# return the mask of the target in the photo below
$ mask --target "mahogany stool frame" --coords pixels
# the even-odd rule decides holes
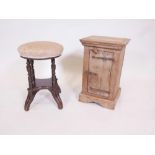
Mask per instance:
[[[26,66],[28,74],[28,78],[29,88],[26,90],[28,90],[28,94],[25,102],[25,106],[24,107],[25,111],[28,111],[33,100],[37,92],[43,89],[48,89],[51,93],[54,99],[57,104],[59,109],[61,109],[63,108],[63,104],[61,99],[59,95],[61,92],[61,90],[57,82],[57,80],[55,70],[56,70],[55,59],[57,57],[52,57],[54,58],[48,58],[51,59],[51,67],[52,77],[47,79],[39,79],[35,78],[35,74],[33,64],[34,64],[34,60],[45,60],[43,59],[35,59],[25,58],[27,61],[27,66]]]

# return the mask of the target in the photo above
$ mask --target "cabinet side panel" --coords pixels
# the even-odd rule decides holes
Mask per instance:
[[[89,54],[90,56],[89,50],[87,46],[84,47],[84,51],[83,66],[83,72],[82,87],[82,93],[87,93],[88,85],[88,77],[89,63]]]
[[[120,82],[122,69],[124,60],[125,51],[125,47],[124,47],[121,52],[120,54],[120,58],[118,67],[119,69],[118,70],[118,74],[116,80],[116,85],[114,91],[114,93],[115,95],[120,87]]]

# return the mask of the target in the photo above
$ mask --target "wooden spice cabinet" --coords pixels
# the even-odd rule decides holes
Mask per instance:
[[[118,38],[99,36],[90,36],[80,40],[84,48],[83,73],[82,90],[82,91],[78,99],[82,102],[94,102],[99,104],[104,107],[111,109],[114,109],[117,100],[120,94],[121,88],[119,87],[120,81],[121,71],[123,63],[124,55],[126,46],[129,41],[129,39],[123,38]]]

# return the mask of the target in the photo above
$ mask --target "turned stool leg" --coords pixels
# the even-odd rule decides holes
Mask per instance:
[[[28,77],[28,81],[29,85],[27,98],[25,102],[25,108],[24,106],[25,111],[28,111],[31,103],[32,103],[33,100],[37,92],[38,91],[33,91],[33,88],[35,88],[35,76],[34,72],[33,63],[34,63],[32,59],[27,59],[27,65],[26,69],[27,67]]]
[[[52,58],[51,61],[52,76],[52,89],[50,90],[52,94],[52,95],[55,100],[57,104],[59,109],[62,109],[63,107],[62,101],[59,95],[61,92],[61,90],[57,82],[56,74],[55,73],[56,67],[55,62],[55,58]]]
[[[25,111],[28,111],[30,107],[30,105],[32,102],[37,92],[38,91],[29,91],[27,97],[27,98],[25,102],[25,106],[24,107]]]

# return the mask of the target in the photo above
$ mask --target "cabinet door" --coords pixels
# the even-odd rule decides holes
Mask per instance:
[[[89,66],[88,81],[88,93],[94,94],[98,96],[103,96],[101,97],[108,98],[110,95],[110,85],[111,75],[113,60],[113,53],[105,50],[103,49],[96,48],[92,48],[91,50],[90,48]]]

